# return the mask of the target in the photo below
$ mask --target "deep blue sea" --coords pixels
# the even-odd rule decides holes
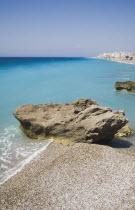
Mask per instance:
[[[135,65],[124,64],[100,59],[74,58],[0,58],[0,134],[0,159],[1,169],[0,182],[2,183],[16,171],[21,169],[27,162],[35,156],[49,144],[50,140],[46,141],[33,140],[26,137],[19,129],[19,122],[13,117],[12,112],[16,107],[25,104],[58,103],[65,103],[82,98],[90,98],[97,101],[99,105],[111,107],[114,110],[124,109],[130,125],[135,129],[135,92],[133,93],[125,91],[116,91],[114,87],[115,82],[118,81],[135,80]],[[130,146],[134,146],[135,142],[135,136],[124,138],[124,140],[130,142]]]

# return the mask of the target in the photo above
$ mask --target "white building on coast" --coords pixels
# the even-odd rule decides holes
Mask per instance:
[[[104,53],[98,56],[98,58],[113,59],[127,59],[132,60],[130,59],[135,59],[135,52],[130,53],[128,52],[115,52],[111,53]]]

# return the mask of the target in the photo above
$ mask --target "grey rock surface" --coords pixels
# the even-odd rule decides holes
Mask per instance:
[[[112,139],[118,130],[122,128],[128,121],[124,115],[124,111],[120,110],[121,111],[113,111],[107,107],[100,107],[96,102],[89,99],[82,99],[66,104],[51,104],[51,103],[40,105],[42,104],[36,105],[24,105],[19,107],[15,109],[13,113],[16,118],[20,121],[22,131],[28,136],[32,138],[39,139],[45,139],[52,138],[59,143],[68,144],[75,142],[86,142],[93,143],[103,141],[101,142],[106,142]]]

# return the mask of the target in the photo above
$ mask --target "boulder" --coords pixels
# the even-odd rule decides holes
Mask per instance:
[[[87,142],[91,143],[100,142],[106,142],[112,139],[119,129],[121,129],[128,121],[124,115],[124,110],[117,111],[113,111],[107,107],[100,107],[96,102],[89,99],[81,99],[79,100],[65,104],[51,104],[53,103],[34,105],[24,105],[19,107],[15,109],[13,113],[16,119],[20,120],[22,130],[28,137],[36,139],[46,139],[53,138],[56,142],[68,145],[74,142]]]
[[[133,129],[134,128],[132,128],[128,125],[125,126],[119,130],[118,131],[115,135],[116,139],[118,137],[121,137],[130,136],[134,134]]]
[[[115,84],[115,88],[118,90],[127,89],[125,90],[130,91],[134,92],[135,90],[135,81],[126,81],[124,82],[116,82]]]

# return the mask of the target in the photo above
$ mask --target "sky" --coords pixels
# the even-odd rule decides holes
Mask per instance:
[[[126,51],[135,51],[135,0],[0,0],[0,56],[21,56],[25,57],[29,56],[58,57],[88,57],[95,56],[103,52]]]

